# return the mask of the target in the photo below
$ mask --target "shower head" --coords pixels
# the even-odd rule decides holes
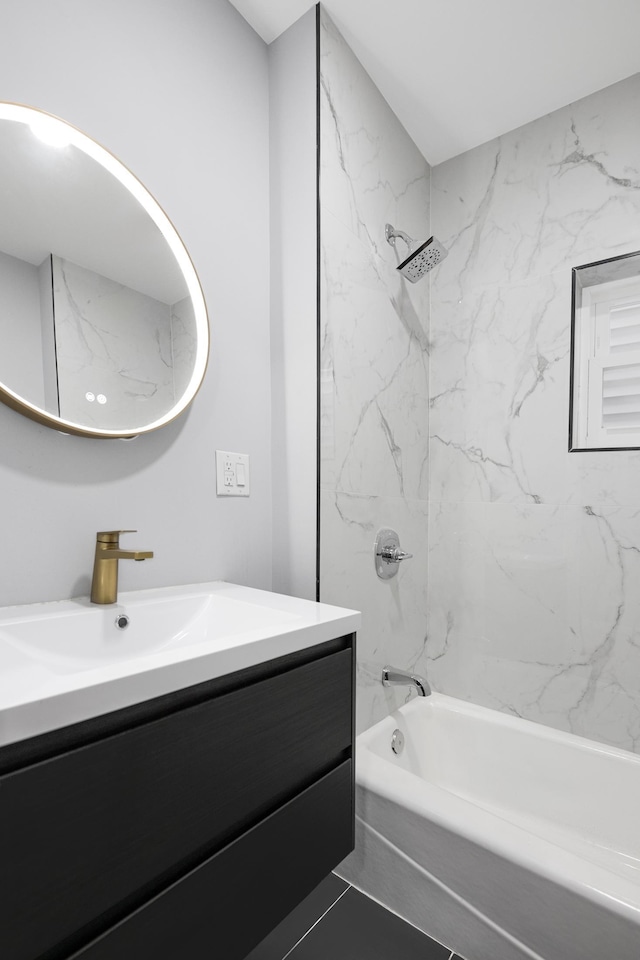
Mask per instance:
[[[426,241],[417,247],[397,268],[407,279],[414,283],[418,281],[442,260],[446,257],[448,252],[442,246],[436,238],[432,236]]]
[[[395,247],[396,239],[401,238],[407,246],[409,251],[409,256],[398,265],[397,269],[411,282],[415,283],[446,257],[448,252],[435,237],[431,237],[414,249],[414,241],[405,232],[397,230],[390,224],[385,225],[385,236],[388,242]]]

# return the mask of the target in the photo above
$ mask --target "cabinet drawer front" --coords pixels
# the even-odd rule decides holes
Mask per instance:
[[[281,808],[96,941],[73,956],[72,960],[123,960],[149,958],[156,960],[210,960],[215,957],[227,960],[240,960],[270,932],[353,848],[353,828],[351,812],[352,762],[346,762]]]
[[[5,960],[30,960],[59,944],[62,956],[110,925],[216,851],[346,757],[351,747],[351,650],[344,650],[30,767],[0,778],[0,821],[3,831],[3,870],[11,869],[0,900],[0,956]]]

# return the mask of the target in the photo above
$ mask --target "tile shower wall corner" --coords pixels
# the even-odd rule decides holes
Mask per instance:
[[[640,748],[640,678],[637,641],[640,607],[636,601],[640,547],[640,452],[568,453],[568,420],[571,266],[640,249],[640,127],[637,122],[640,74],[442,164],[432,170],[432,227],[449,251],[449,258],[432,274],[431,299],[429,638],[424,666],[438,690],[630,749]]]
[[[364,624],[359,636],[358,693],[358,729],[370,725],[393,708],[378,680],[387,660],[411,667],[422,654],[426,628],[428,453],[429,384],[428,375],[429,284],[408,285],[396,272],[396,253],[383,236],[386,221],[422,240],[429,236],[430,168],[325,12],[321,7],[320,41],[321,153],[320,192],[321,240],[321,465],[321,600],[364,610]],[[392,582],[382,583],[375,574],[373,552],[376,531],[383,526],[396,526],[404,548],[416,555]]]

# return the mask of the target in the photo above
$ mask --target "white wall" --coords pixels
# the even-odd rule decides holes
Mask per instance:
[[[0,36],[0,92],[4,99],[31,104],[67,119],[109,148],[143,181],[169,215],[189,249],[203,286],[212,328],[212,353],[206,380],[189,413],[157,433],[129,442],[64,437],[0,406],[0,604],[68,597],[87,593],[97,529],[139,528],[129,543],[156,550],[156,558],[143,564],[121,564],[121,588],[125,589],[220,578],[267,588],[271,586],[271,503],[268,230],[268,82],[266,46],[225,0],[112,0],[88,3],[84,0],[4,0]],[[215,447],[251,454],[251,498],[215,500]]]
[[[316,9],[312,9],[269,46],[271,145],[271,339],[273,426],[273,588],[279,592],[315,600],[316,593],[317,407],[316,369],[317,361],[317,212],[316,111]]]

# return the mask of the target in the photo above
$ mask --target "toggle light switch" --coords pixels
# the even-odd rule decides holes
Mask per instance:
[[[216,491],[218,496],[235,496],[248,497],[250,493],[249,458],[248,454],[242,454],[216,450]]]

